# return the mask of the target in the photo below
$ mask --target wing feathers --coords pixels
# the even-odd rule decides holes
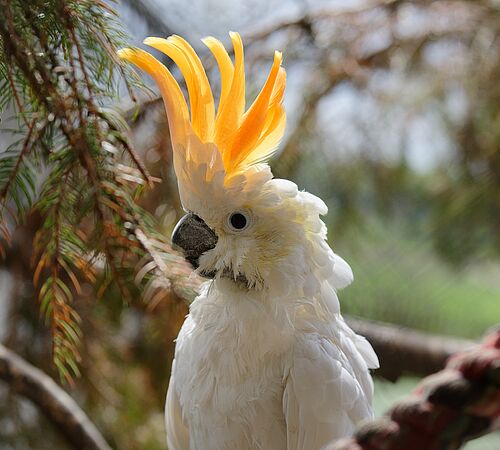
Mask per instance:
[[[342,348],[339,344],[316,333],[310,333],[304,337],[298,339],[286,383],[283,400],[283,407],[287,428],[287,450],[319,450],[335,440],[349,435],[359,421],[372,416],[371,405],[371,386],[365,386],[365,380],[359,378],[370,378],[367,371],[358,372],[351,364],[352,359],[361,358],[356,351],[351,355],[352,348]]]
[[[165,422],[167,434],[167,445],[169,450],[189,450],[190,446],[189,441],[189,431],[183,421],[181,409],[178,397],[174,387],[174,378],[172,375],[171,377],[167,393],[165,411]],[[174,370],[175,359],[172,365],[172,374]]]

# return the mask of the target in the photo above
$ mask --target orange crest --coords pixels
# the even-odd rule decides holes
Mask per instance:
[[[157,83],[164,101],[167,112],[174,153],[174,160],[193,158],[191,141],[194,134],[197,142],[210,154],[210,148],[216,147],[223,165],[226,176],[244,171],[249,166],[266,161],[275,151],[284,133],[286,118],[285,112],[282,104],[286,80],[285,70],[281,67],[282,57],[281,52],[275,52],[273,65],[262,89],[250,107],[245,112],[245,82],[243,45],[239,34],[232,32],[230,36],[234,47],[234,64],[221,42],[213,37],[208,37],[202,40],[213,54],[219,67],[221,78],[221,90],[219,104],[216,113],[213,95],[206,73],[198,56],[192,47],[181,37],[174,35],[166,39],[149,37],[144,43],[166,54],[177,64],[185,80],[189,96],[190,112],[181,89],[169,70],[152,55],[141,49],[123,49],[119,51],[119,56],[147,72]]]

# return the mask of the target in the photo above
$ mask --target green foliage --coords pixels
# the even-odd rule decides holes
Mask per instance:
[[[128,142],[126,125],[120,115],[105,106],[117,98],[119,83],[130,84],[134,80],[118,62],[115,49],[122,45],[123,35],[116,23],[116,17],[107,4],[98,0],[35,0],[28,6],[21,0],[0,0],[0,117],[5,120],[8,108],[15,108],[19,125],[16,133],[21,137],[0,156],[0,248],[5,248],[17,223],[28,220],[36,214],[41,216],[43,224],[36,234],[33,256],[35,264],[34,278],[42,313],[52,328],[54,362],[63,378],[69,382],[78,371],[81,320],[73,305],[81,290],[82,281],[94,284],[100,280],[100,294],[114,281],[125,301],[131,301],[135,293],[131,281],[135,268],[139,270],[138,282],[146,283],[146,294],[154,298],[168,281],[168,268],[163,259],[175,259],[163,237],[155,232],[153,223],[136,203],[140,194],[154,182]],[[101,277],[97,269],[103,260]]]
[[[450,132],[459,149],[459,160],[450,168],[441,174],[441,181],[435,190],[432,220],[434,225],[433,234],[438,252],[457,264],[463,264],[477,256],[499,257],[500,251],[500,90],[498,81],[500,77],[500,53],[498,44],[492,49],[488,49],[482,57],[487,62],[481,72],[472,67],[466,86],[472,106],[471,110],[463,124],[457,128],[450,127]],[[500,38],[500,18],[498,14],[493,22],[496,26],[496,43]]]
[[[429,242],[405,228],[400,222],[373,220],[366,218],[366,229],[362,232],[346,233],[339,242],[334,242],[334,247],[353,267],[355,282],[340,294],[343,312],[349,314],[409,327],[440,335],[451,335],[476,339],[482,337],[487,329],[498,323],[500,315],[500,290],[496,282],[497,265],[489,272],[485,266],[471,266],[458,272],[452,270],[436,257]]]

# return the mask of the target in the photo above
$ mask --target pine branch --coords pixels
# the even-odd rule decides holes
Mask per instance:
[[[32,170],[25,162],[26,158],[30,151],[32,142],[38,137],[40,130],[45,126],[38,123],[34,118],[28,126],[28,131],[23,141],[21,151],[12,146],[0,155],[0,181],[3,185],[0,192],[0,233],[5,243],[9,243],[11,239],[11,234],[9,227],[8,218],[14,223],[18,223],[20,219],[25,213],[27,208],[31,206],[35,188]],[[0,256],[4,256],[5,250],[0,240]],[[10,204],[14,203],[15,207]]]
[[[0,231],[7,242],[10,228],[4,211],[11,211],[11,201],[17,206],[10,216],[17,216],[26,207],[39,211],[44,219],[43,225],[37,234],[34,246],[34,283],[38,286],[41,309],[51,327],[53,335],[53,359],[62,377],[69,382],[78,371],[79,349],[81,333],[75,301],[82,280],[96,280],[92,262],[100,256],[104,256],[107,266],[105,272],[119,289],[125,302],[134,299],[130,289],[134,270],[140,262],[148,267],[147,276],[156,285],[164,285],[165,270],[156,270],[161,263],[151,246],[143,244],[153,238],[159,242],[166,239],[154,232],[155,225],[136,203],[141,192],[155,182],[128,141],[126,122],[117,114],[104,106],[115,100],[118,93],[116,72],[122,74],[129,89],[135,81],[130,72],[119,64],[115,52],[117,46],[122,44],[122,34],[115,22],[114,12],[103,2],[96,0],[34,0],[28,8],[22,0],[0,0],[0,74],[6,74],[4,85],[10,87],[0,94],[0,104],[13,104],[20,116],[19,126],[22,131],[24,120],[30,124],[23,144],[2,155],[0,170],[0,200],[4,206],[0,216]],[[38,193],[25,187],[26,181],[34,185],[34,177],[25,161],[27,155],[33,169],[50,169]],[[108,285],[110,280],[105,278],[103,284]]]

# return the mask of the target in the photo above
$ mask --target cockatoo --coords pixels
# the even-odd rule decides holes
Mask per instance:
[[[191,46],[182,37],[148,38],[143,43],[164,53],[174,61],[183,75],[189,95],[189,110],[180,87],[168,69],[148,52],[138,49],[122,49],[118,55],[148,73],[158,85],[166,107],[173,152],[173,160],[182,205],[187,213],[176,226],[172,238],[199,273],[208,278],[192,305],[178,336],[165,409],[168,449],[175,450],[320,450],[335,440],[350,434],[358,422],[372,417],[373,383],[368,369],[378,367],[377,357],[367,340],[352,331],[341,316],[337,292],[354,279],[349,265],[328,246],[326,226],[319,217],[327,213],[327,206],[318,197],[298,189],[292,181],[274,178],[267,162],[278,146],[285,130],[285,112],[282,104],[286,79],[280,52],[275,52],[272,67],[263,87],[249,108],[245,110],[244,49],[239,33],[229,33],[234,49],[234,64],[221,42],[212,37],[202,39],[217,61],[221,79],[220,98],[216,112],[213,94],[201,61]]]

